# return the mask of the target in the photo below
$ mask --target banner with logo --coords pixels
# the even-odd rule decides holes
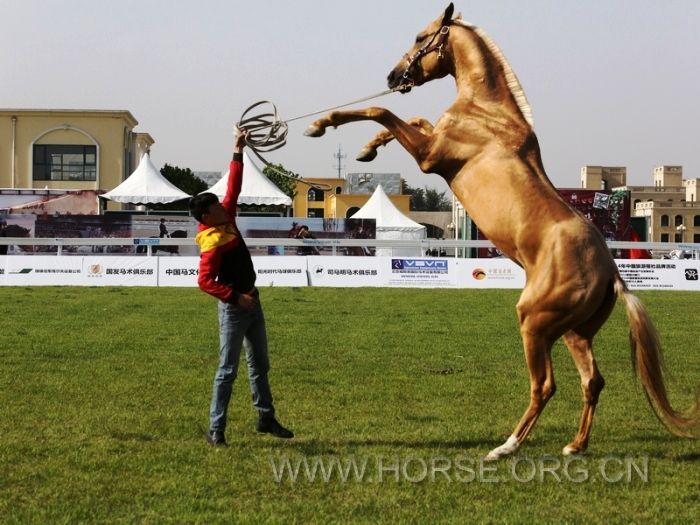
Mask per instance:
[[[615,260],[621,275],[630,289],[645,290],[677,290],[700,291],[700,282],[698,278],[700,267],[700,260],[647,260],[632,259],[628,260]]]
[[[252,257],[256,275],[256,283],[257,287],[274,286],[308,286],[306,257],[298,256],[292,256],[281,258],[263,256],[257,257]],[[196,257],[159,257],[158,280],[158,286],[193,287],[198,286],[198,280],[199,256]]]
[[[290,256],[286,257],[256,256],[253,260],[257,277],[256,286],[393,287],[440,288],[501,288],[522,289],[525,285],[525,271],[507,258],[480,259],[317,256]],[[71,256],[39,255],[29,256],[9,255],[0,257],[0,285],[164,286],[197,287],[199,258],[191,256],[176,257],[116,256]],[[620,273],[631,290],[679,290],[700,291],[700,260],[648,260],[632,259],[628,260],[616,260]]]
[[[198,272],[199,264],[199,256],[184,256],[180,257],[157,257],[159,262],[158,269],[158,286],[179,287],[197,287]]]
[[[93,286],[157,286],[158,266],[158,257],[102,256],[88,256],[83,258],[83,278],[81,284]]]
[[[454,263],[456,267],[455,274],[456,286],[460,288],[493,288],[522,289],[526,282],[524,270],[509,259],[503,258],[487,258],[485,259],[456,259]]]
[[[386,263],[390,263],[384,286],[393,287],[422,287],[437,288],[454,287],[458,284],[454,274],[455,266],[455,260],[446,258],[416,258],[384,257],[384,270],[386,270]]]
[[[82,257],[60,257],[47,255],[29,256],[12,256],[1,257],[5,260],[4,275],[4,284],[9,286],[18,285],[30,286],[37,285],[82,285]]]
[[[387,274],[390,258],[382,257],[353,257],[331,256],[307,256],[306,258],[310,286],[337,287],[369,287],[386,286]]]
[[[304,287],[309,285],[309,280],[307,272],[307,256],[289,256],[281,258],[277,257],[260,256],[252,258],[256,273],[256,286],[260,287],[273,286],[281,286]]]

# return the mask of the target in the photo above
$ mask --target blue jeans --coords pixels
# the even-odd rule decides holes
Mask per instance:
[[[210,431],[224,431],[226,427],[228,407],[240,360],[241,346],[245,347],[249,381],[252,394],[253,405],[262,417],[274,417],[273,401],[268,380],[269,363],[267,339],[264,315],[256,291],[257,305],[250,311],[246,311],[237,304],[219,302],[218,309],[220,328],[220,359],[213,386],[213,395],[210,410]]]

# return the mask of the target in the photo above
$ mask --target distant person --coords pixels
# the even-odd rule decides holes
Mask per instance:
[[[298,234],[300,227],[297,222],[293,222],[291,227],[288,233],[288,238],[296,238]]]
[[[228,407],[240,360],[241,346],[245,345],[248,373],[254,408],[258,411],[257,431],[283,438],[292,438],[294,434],[277,422],[268,377],[269,366],[266,327],[258,291],[255,286],[256,274],[249,251],[236,225],[236,204],[241,190],[243,171],[242,151],[245,144],[245,134],[237,133],[226,194],[222,202],[212,193],[201,193],[190,200],[189,206],[192,216],[200,223],[196,241],[200,248],[200,258],[198,283],[201,290],[219,299],[218,308],[220,331],[220,352],[219,365],[214,380],[207,443],[216,446],[226,446],[225,434]]]
[[[308,226],[304,225],[301,225],[295,237],[297,239],[316,239],[313,235],[309,230]],[[320,253],[318,249],[314,246],[308,246],[300,246],[297,251],[298,255],[302,255],[306,256],[311,255],[319,255]]]
[[[159,227],[159,234],[160,238],[165,238],[169,237],[169,234],[167,228],[165,224],[165,219],[161,217]]]
[[[6,221],[3,218],[0,222],[0,238],[5,238],[9,236],[7,232],[8,230]],[[8,252],[8,244],[0,244],[0,255],[6,255]]]

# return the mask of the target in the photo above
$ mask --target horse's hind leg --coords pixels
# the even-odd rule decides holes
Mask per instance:
[[[387,130],[382,130],[375,135],[374,139],[365,145],[357,156],[356,160],[364,162],[372,161],[377,155],[377,148],[381,146],[385,146],[395,138],[393,134]],[[427,120],[421,117],[416,117],[405,121],[410,125],[415,127],[425,135],[431,134],[433,131],[433,125]]]
[[[574,331],[569,331],[562,337],[573,358],[580,375],[584,404],[578,432],[573,441],[563,449],[563,455],[570,455],[582,452],[586,450],[592,426],[593,417],[600,393],[604,386],[605,382],[597,367],[592,351],[592,338],[580,335]]]
[[[530,432],[549,399],[554,395],[556,388],[553,376],[551,353],[553,342],[549,337],[521,328],[524,346],[525,355],[530,375],[530,404],[514,431],[505,443],[489,452],[485,460],[495,460],[514,453]]]

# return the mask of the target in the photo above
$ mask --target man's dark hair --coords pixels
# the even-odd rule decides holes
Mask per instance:
[[[218,197],[214,194],[209,192],[205,192],[192,197],[189,202],[189,209],[191,214],[198,222],[202,222],[203,215],[208,212],[209,208],[211,205],[219,202]]]

